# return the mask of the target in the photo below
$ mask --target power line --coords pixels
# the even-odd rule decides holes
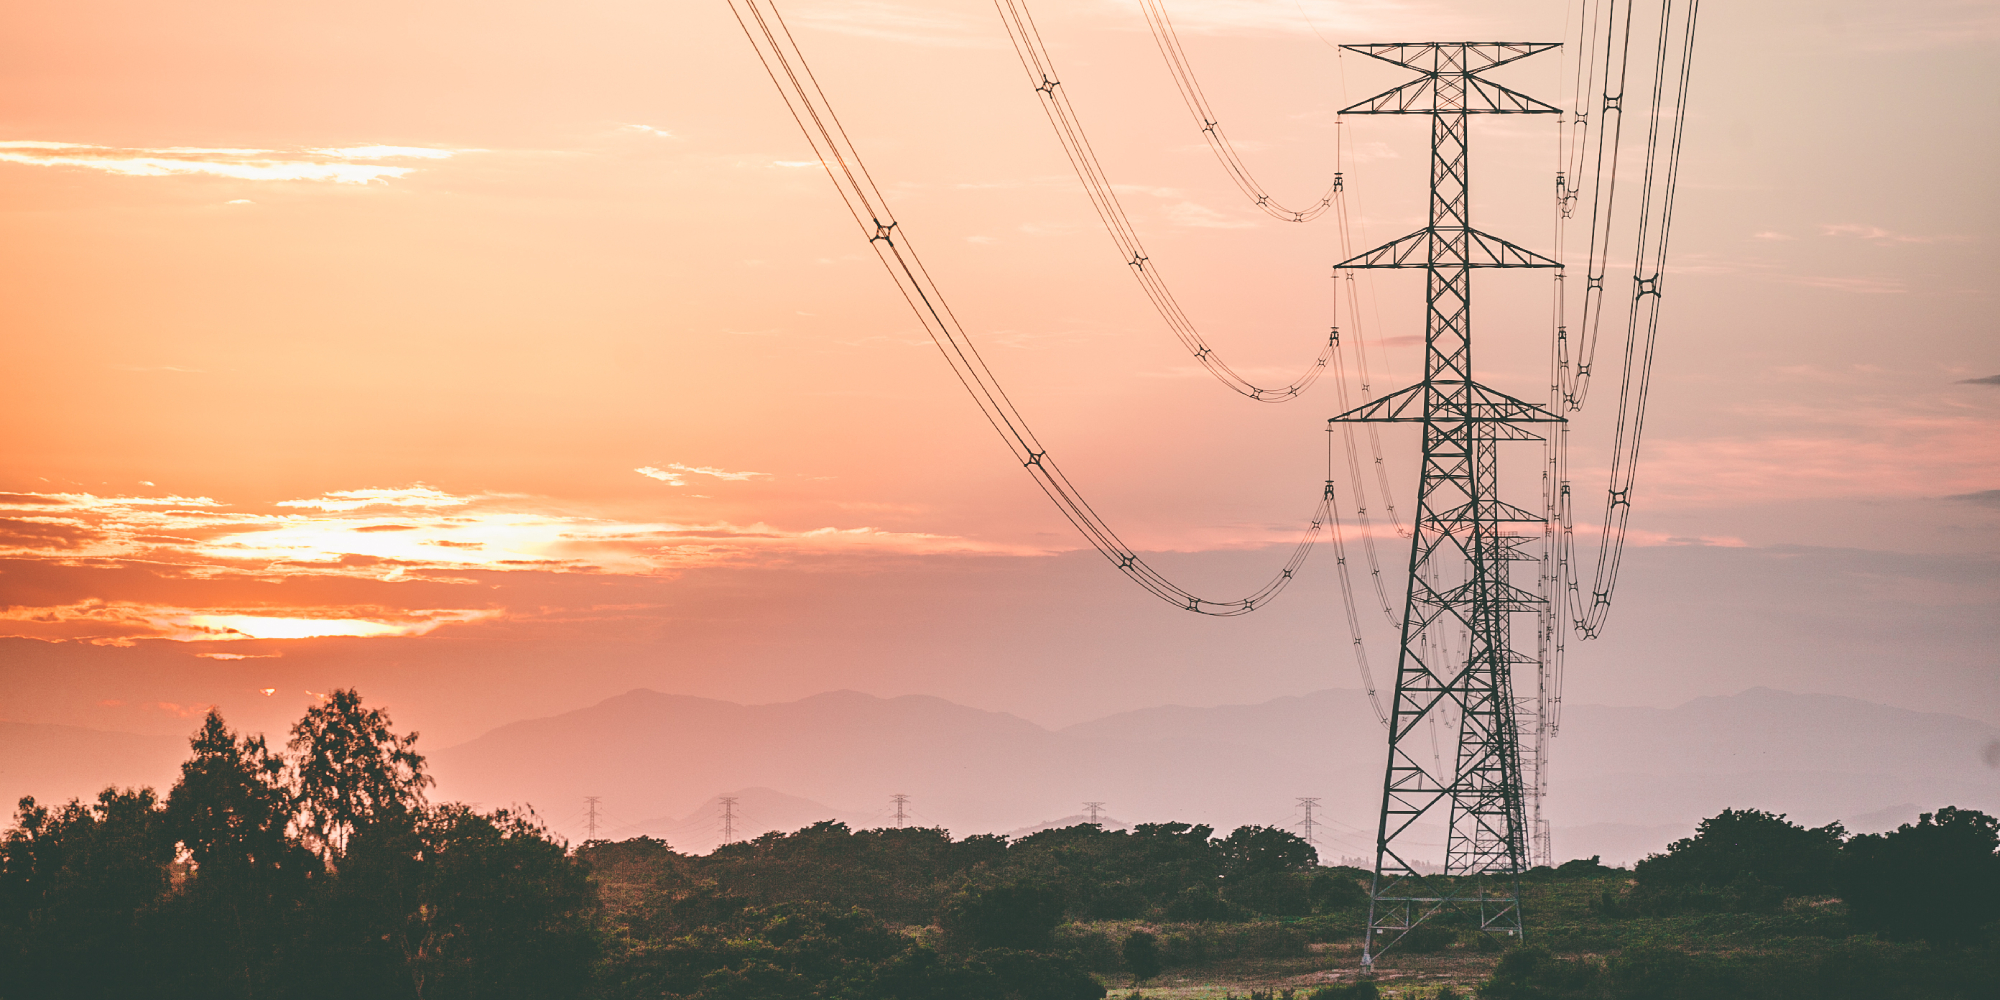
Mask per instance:
[[[732,9],[770,76],[849,209],[921,323],[976,404],[1022,466],[1070,522],[1116,568],[1153,595],[1187,611],[1214,616],[1237,616],[1262,607],[1290,584],[1331,514],[1331,483],[1324,487],[1308,528],[1275,577],[1245,597],[1224,601],[1202,598],[1177,585],[1148,564],[1091,507],[1030,430],[933,283],[864,166],[771,0],[731,0]]]
[[[1210,147],[1232,180],[1254,205],[1271,217],[1288,222],[1307,222],[1324,214],[1344,187],[1342,173],[1337,169],[1327,191],[1306,210],[1293,210],[1278,204],[1255,179],[1223,132],[1221,125],[1206,97],[1180,44],[1162,0],[1139,0],[1149,27],[1187,108],[1197,122]]]
[[[1214,353],[1175,302],[1156,264],[1151,261],[1092,147],[1024,0],[995,0],[1027,77],[1093,206],[1152,301],[1188,350],[1218,379],[1236,391],[1267,402],[1293,398],[1332,360],[1341,411],[1350,409],[1339,326],[1332,328],[1328,347],[1306,376],[1279,390],[1257,388],[1241,378]],[[1353,425],[1342,425],[1348,469],[1355,492],[1354,514],[1361,527],[1361,540],[1378,606],[1393,628],[1399,623],[1389,598],[1376,549]],[[1353,612],[1353,593],[1343,540],[1334,524],[1339,575],[1356,664],[1379,721],[1388,721],[1375,690],[1358,619]],[[1355,271],[1347,268],[1336,273],[1335,311],[1338,320],[1341,287],[1345,286],[1359,365],[1359,382],[1364,403],[1373,399],[1365,337],[1360,337],[1361,321]],[[1343,143],[1336,132],[1335,182],[1328,197],[1338,210],[1340,247],[1343,259],[1352,255],[1352,225],[1340,172]],[[1377,427],[1365,426],[1376,478],[1392,524],[1398,519]],[[1167,34],[1160,37],[1164,53],[1169,44],[1178,51],[1162,9],[1158,14]],[[1226,165],[1235,153],[1215,131],[1207,133],[1211,142],[1221,141]],[[1333,467],[1329,450],[1327,482],[1332,489]],[[1169,55],[1170,68],[1180,65]],[[1245,170],[1231,177],[1247,177]]]
[[[1264,402],[1282,402],[1296,398],[1324,373],[1338,338],[1331,336],[1307,370],[1286,385],[1266,389],[1250,382],[1219,358],[1172,295],[1152,257],[1148,254],[1085,133],[1024,0],[994,0],[1028,79],[1094,208],[1143,291],[1186,350],[1219,381],[1240,394]],[[1331,204],[1331,193],[1313,212],[1315,216]]]

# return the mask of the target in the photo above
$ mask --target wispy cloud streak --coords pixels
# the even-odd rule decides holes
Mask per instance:
[[[0,162],[49,167],[74,167],[133,177],[210,176],[252,181],[294,181],[360,184],[403,177],[416,168],[364,161],[399,159],[441,160],[453,156],[457,151],[424,147],[372,146],[312,149],[290,153],[265,149],[188,147],[131,148],[33,140],[0,141]]]

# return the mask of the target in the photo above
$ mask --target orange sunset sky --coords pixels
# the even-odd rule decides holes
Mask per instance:
[[[1022,473],[945,367],[846,213],[724,2],[75,2],[0,6],[0,720],[182,734],[211,703],[246,728],[278,730],[319,692],[355,684],[437,747],[639,687],[758,703],[838,689],[935,695],[1053,725],[1162,702],[1217,705],[1358,684],[1327,552],[1270,609],[1227,621],[1176,612],[1108,569]],[[1629,554],[1607,637],[1571,650],[1570,699],[1655,706],[1767,684],[2000,721],[2000,348],[1995,309],[2000,14],[1991,2],[1715,1],[1704,7],[1663,332]],[[1228,598],[1255,588],[1282,559],[1320,494],[1331,383],[1280,406],[1235,397],[1194,366],[1147,304],[1085,200],[987,0],[788,0],[779,6],[908,234],[1014,400],[1106,519],[1192,591]],[[1281,382],[1312,360],[1332,318],[1334,225],[1273,222],[1231,187],[1186,114],[1134,0],[1040,0],[1035,11],[1089,135],[1150,250],[1202,332],[1252,377]],[[1310,201],[1333,173],[1336,131],[1359,241],[1370,247],[1422,224],[1426,133],[1423,119],[1334,119],[1336,109],[1405,79],[1329,44],[1477,37],[1560,40],[1568,11],[1560,2],[1167,0],[1210,98],[1253,168],[1280,199]],[[1540,251],[1551,241],[1555,123],[1516,117],[1474,123],[1475,211],[1483,228]],[[1480,276],[1480,379],[1529,399],[1546,392],[1547,276]],[[1384,275],[1367,292],[1379,391],[1418,373],[1421,278]],[[1585,411],[1573,462],[1584,497],[1602,489],[1606,413]],[[1572,63],[1551,56],[1507,69],[1509,86],[1555,98]],[[1414,435],[1387,435],[1397,490],[1412,493]]]

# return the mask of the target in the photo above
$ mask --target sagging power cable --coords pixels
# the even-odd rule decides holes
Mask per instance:
[[[1280,402],[1297,398],[1324,373],[1335,348],[1331,335],[1309,367],[1286,385],[1262,388],[1242,376],[1219,357],[1172,295],[1155,261],[1148,254],[1083,129],[1024,0],[994,0],[1029,81],[1093,207],[1143,291],[1185,349],[1218,380],[1240,394],[1264,402]]]
[[[1294,210],[1277,203],[1254,177],[1227,137],[1201,86],[1183,49],[1162,0],[1140,0],[1149,28],[1187,107],[1197,122],[1208,144],[1231,179],[1254,205],[1272,217],[1287,222],[1308,222],[1327,212],[1332,207],[1334,197],[1342,188],[1341,174],[1337,169],[1334,179],[1318,200],[1305,210]]]
[[[1565,561],[1570,564],[1569,584],[1571,613],[1577,629],[1586,639],[1599,635],[1608,614],[1626,540],[1658,331],[1664,275],[1683,142],[1699,0],[1688,0],[1680,24],[1675,20],[1675,0],[1662,0],[1654,64],[1633,263],[1633,285],[1628,305],[1618,408],[1615,421],[1604,521],[1588,604],[1584,603],[1573,555],[1573,523],[1568,510],[1569,489],[1563,489]],[[1673,95],[1670,112],[1666,104],[1670,83]]]
[[[1064,515],[1109,562],[1149,592],[1187,611],[1216,616],[1243,615],[1265,605],[1291,582],[1332,514],[1333,483],[1325,484],[1309,526],[1275,577],[1246,597],[1228,601],[1207,600],[1185,590],[1151,567],[1104,522],[1057,466],[1006,395],[933,282],[864,165],[771,0],[730,0],[730,6],[770,77],[852,215],[922,325],[982,412],[1017,460]]]

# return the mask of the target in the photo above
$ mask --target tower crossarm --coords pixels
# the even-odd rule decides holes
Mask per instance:
[[[1335,270],[1355,268],[1423,268],[1435,260],[1450,260],[1464,267],[1561,268],[1561,263],[1495,236],[1467,228],[1427,228],[1402,237],[1334,265]]]
[[[1330,418],[1328,423],[1435,422],[1440,413],[1429,410],[1427,388],[1447,397],[1446,411],[1455,421],[1488,424],[1537,423],[1564,423],[1566,419],[1539,406],[1473,382],[1451,382],[1435,381],[1406,387]]]
[[[1441,112],[1464,113],[1533,114],[1560,113],[1560,109],[1479,76],[1484,71],[1558,47],[1560,43],[1497,42],[1462,42],[1454,43],[1391,43],[1376,45],[1344,45],[1340,48],[1420,72],[1423,76],[1343,109],[1341,114],[1428,114]]]

